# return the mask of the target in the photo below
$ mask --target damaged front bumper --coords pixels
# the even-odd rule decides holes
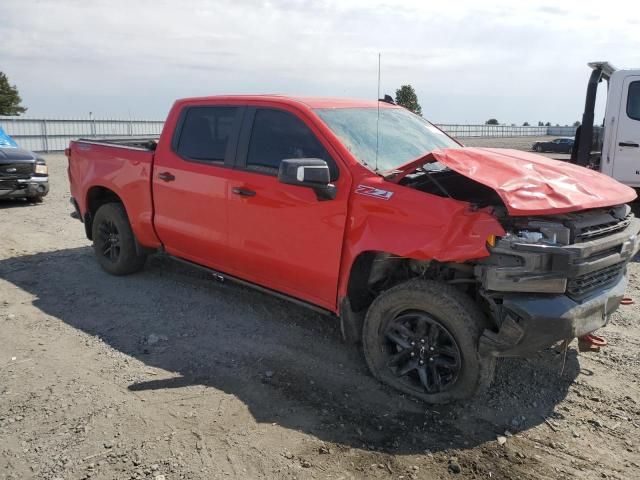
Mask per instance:
[[[547,347],[559,341],[572,339],[593,331],[605,325],[610,314],[617,309],[623,297],[627,283],[627,264],[640,248],[640,221],[630,215],[619,230],[587,241],[557,245],[521,242],[512,238],[498,243],[485,263],[476,266],[476,274],[482,285],[481,293],[488,302],[496,328],[485,330],[480,340],[480,348],[483,353],[496,356],[523,356]]]
[[[25,197],[29,198],[36,197],[43,197],[47,195],[49,191],[49,187],[48,176],[33,176],[29,178],[8,180],[0,178],[0,198],[21,198]]]
[[[613,285],[582,301],[576,301],[565,295],[555,295],[507,294],[501,300],[502,322],[498,331],[485,330],[480,340],[480,349],[482,353],[497,356],[524,356],[550,346],[558,341],[572,339],[591,332],[606,325],[610,314],[617,309],[624,295],[627,284],[627,275],[623,274]]]

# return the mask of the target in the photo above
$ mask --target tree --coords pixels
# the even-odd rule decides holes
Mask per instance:
[[[486,125],[499,125],[498,119],[492,118],[485,122]]]
[[[6,116],[15,115],[19,115],[25,112],[27,109],[21,106],[22,100],[15,85],[10,85],[8,78],[3,72],[0,72],[0,115]]]
[[[404,107],[414,113],[418,115],[422,115],[421,105],[418,103],[418,99],[414,89],[410,84],[407,85],[403,85],[398,89],[396,91],[396,95],[395,100],[396,104]]]
[[[530,126],[530,124],[529,123],[525,121],[523,124],[523,126]]]
[[[550,127],[551,125],[551,123],[550,122],[546,122],[545,126]]]
[[[581,122],[579,121],[575,121],[573,124],[574,127],[579,127],[581,124]]]
[[[544,123],[542,121],[538,121],[538,125],[539,127],[544,126]]]

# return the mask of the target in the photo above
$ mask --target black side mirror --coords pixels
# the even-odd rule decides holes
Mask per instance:
[[[330,200],[335,198],[336,194],[336,186],[330,183],[330,171],[327,163],[325,160],[313,158],[302,158],[300,159],[285,159],[281,161],[278,173],[278,180],[282,183],[312,188],[316,193],[319,200]]]

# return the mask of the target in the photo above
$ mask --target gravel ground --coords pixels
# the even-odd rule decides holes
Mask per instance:
[[[151,258],[144,272],[128,277],[112,277],[100,271],[79,221],[71,220],[65,158],[60,155],[46,155],[50,166],[52,191],[41,205],[18,201],[0,202],[0,479],[210,479],[214,478],[341,479],[475,479],[640,478],[640,313],[637,306],[622,306],[603,331],[611,345],[600,353],[578,353],[572,343],[565,356],[549,349],[530,359],[501,360],[495,384],[486,395],[467,403],[433,409],[379,385],[368,373],[359,350],[342,344],[336,322],[294,305],[236,285],[215,283],[204,274],[160,258]],[[630,265],[631,284],[627,293],[640,301],[640,262]],[[466,140],[469,145],[518,146],[522,140]]]

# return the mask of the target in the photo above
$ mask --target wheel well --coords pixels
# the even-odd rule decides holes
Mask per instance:
[[[369,251],[360,253],[353,263],[347,288],[347,295],[354,312],[366,310],[380,292],[409,277],[407,273],[407,264],[409,259],[398,257],[388,253],[376,251]]]
[[[123,203],[119,196],[111,190],[105,187],[99,186],[95,186],[88,191],[87,198],[87,210],[84,217],[85,232],[88,239],[92,241],[92,222],[98,209],[103,205],[107,203]]]
[[[352,266],[347,287],[347,295],[341,300],[340,311],[341,326],[343,337],[348,343],[356,343],[360,341],[364,318],[369,307],[379,294],[398,284],[417,277],[427,278],[454,285],[463,292],[473,297],[477,296],[477,286],[473,265],[462,263],[445,263],[432,260],[418,260],[378,251],[367,251],[358,255]]]
[[[473,266],[469,264],[459,263],[445,263],[432,260],[418,260],[378,251],[368,251],[360,254],[353,263],[347,288],[347,296],[354,312],[366,310],[373,301],[381,292],[409,279],[417,277],[429,278],[447,283],[457,284],[465,290],[474,283]]]

